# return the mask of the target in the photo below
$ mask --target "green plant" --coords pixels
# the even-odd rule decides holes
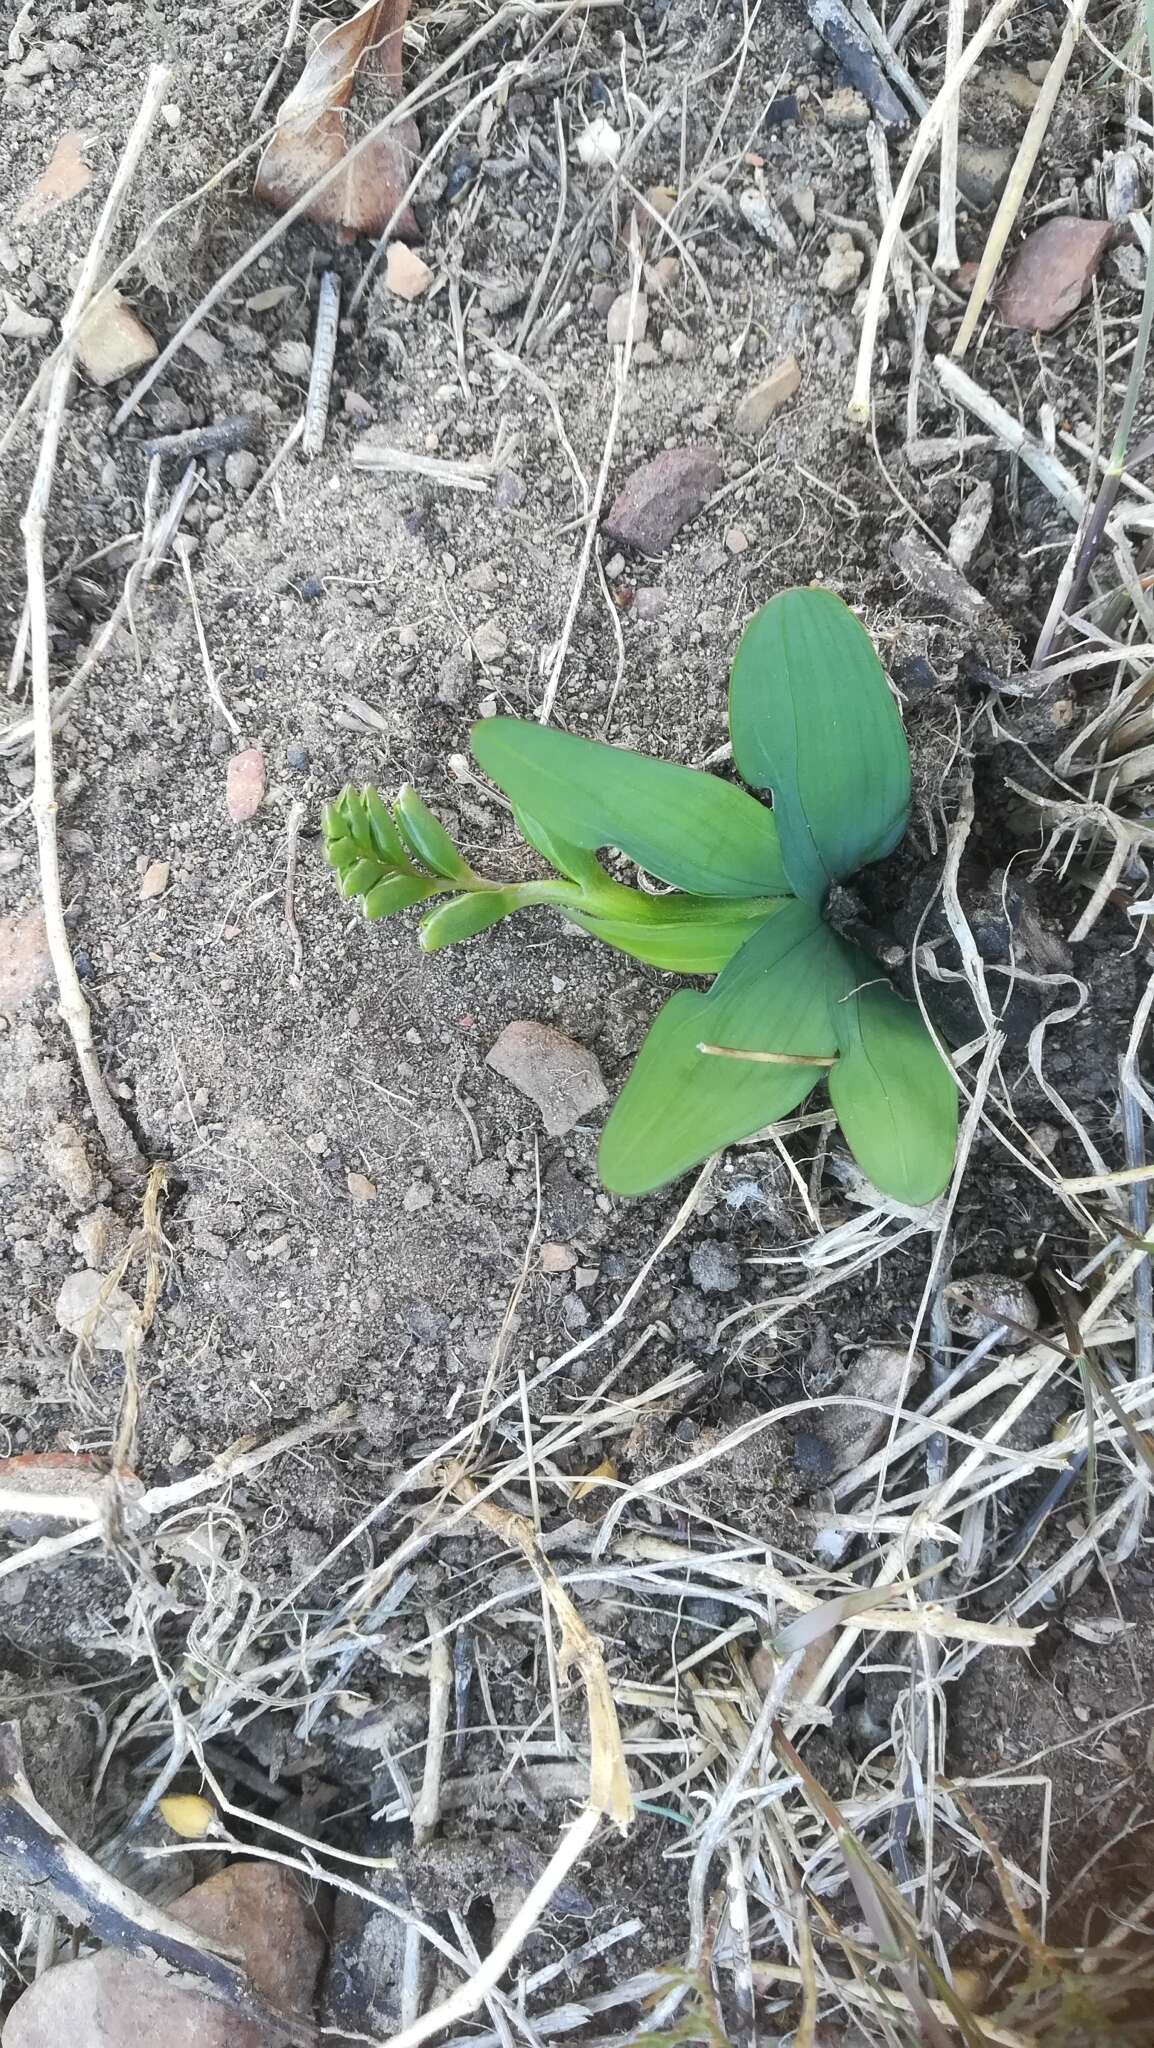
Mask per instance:
[[[835,931],[824,914],[831,886],[891,852],[905,832],[910,798],[909,755],[900,715],[868,633],[838,597],[814,587],[781,592],[748,623],[732,666],[729,713],[735,763],[748,784],[774,793],[772,812],[744,790],[708,774],[507,717],[474,727],[472,749],[482,769],[511,801],[519,830],[555,870],[551,879],[504,885],[477,875],[413,789],[403,788],[390,811],[374,789],[346,790],[324,813],[326,851],[347,897],[360,899],[369,919],[440,897],[421,925],[421,944],[429,951],[472,935],[527,905],[547,903],[608,944],[647,963],[686,975],[717,975],[708,992],[683,990],[664,1003],[602,1133],[601,1178],[616,1193],[640,1194],[666,1183],[715,1151],[789,1114],[824,1076],[843,1133],[868,1179],[889,1195],[914,1205],[934,1198],[948,1182],[956,1143],[957,1088],[917,1010],[898,995],[873,958]],[[614,880],[596,857],[602,847],[615,847],[672,890],[648,894]]]

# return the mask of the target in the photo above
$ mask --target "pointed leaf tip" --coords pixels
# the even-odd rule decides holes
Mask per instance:
[[[479,765],[529,819],[542,820],[558,843],[590,852],[602,846],[616,847],[661,880],[690,893],[733,898],[790,894],[778,844],[777,829],[770,810],[737,786],[698,770],[512,718],[496,717],[474,726],[470,742]]]
[[[772,789],[783,862],[796,893],[819,904],[832,882],[889,853],[905,831],[910,797],[909,753],[899,710],[867,631],[840,598],[825,589],[807,588],[779,592],[747,625],[732,665],[729,716],[736,766],[754,788]]]

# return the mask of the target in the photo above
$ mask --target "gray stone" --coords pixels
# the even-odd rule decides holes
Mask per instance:
[[[585,1115],[604,1104],[609,1099],[596,1055],[552,1026],[534,1021],[516,1021],[507,1026],[486,1056],[486,1063],[540,1108],[546,1132],[555,1136],[569,1132]]]
[[[252,489],[261,474],[261,463],[259,457],[251,450],[240,448],[229,453],[224,464],[226,481],[233,490],[246,496]]]
[[[833,296],[845,295],[856,287],[865,263],[865,255],[847,232],[839,231],[829,236],[828,253],[819,275],[819,285]]]
[[[513,471],[504,471],[497,479],[493,495],[494,506],[499,511],[510,511],[519,507],[524,501],[526,494],[526,486],[520,477]]]
[[[699,1290],[706,1293],[727,1293],[735,1291],[741,1284],[741,1268],[737,1252],[731,1245],[715,1240],[708,1240],[692,1248],[689,1257],[689,1270],[692,1281]]]
[[[1013,161],[1013,152],[1006,148],[983,145],[963,140],[959,143],[957,169],[958,187],[967,201],[981,211],[991,207],[1001,195]]]

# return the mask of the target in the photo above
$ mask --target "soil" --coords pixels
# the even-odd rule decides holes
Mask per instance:
[[[149,1486],[194,1475],[237,1438],[272,1436],[353,1402],[356,1416],[238,1484],[228,1501],[262,1612],[285,1600],[311,1626],[349,1580],[399,1544],[426,1494],[405,1495],[335,1564],[325,1559],[389,1486],[475,1413],[497,1358],[502,1392],[603,1325],[671,1219],[684,1188],[638,1203],[610,1198],[596,1179],[597,1115],[558,1139],[484,1057],[511,1019],[545,1020],[594,1051],[615,1093],[669,984],[536,910],[433,958],[419,955],[410,916],[371,926],[337,896],[320,854],[319,810],[345,783],[416,784],[485,872],[512,879],[535,871],[499,802],[451,770],[478,716],[536,712],[585,533],[580,497],[542,392],[490,350],[511,348],[558,210],[554,100],[576,134],[583,114],[644,118],[620,92],[623,55],[659,119],[632,175],[639,190],[676,182],[724,125],[680,278],[650,290],[652,359],[630,371],[609,490],[661,448],[708,446],[723,462],[727,490],[655,561],[599,542],[607,596],[591,573],[562,671],[556,718],[570,729],[700,765],[724,743],[726,670],[743,620],[777,588],[819,577],[862,611],[904,701],[918,797],[904,848],[860,882],[849,912],[902,949],[920,934],[957,966],[935,892],[968,758],[977,799],[961,894],[988,962],[1027,965],[1005,1015],[1007,1105],[1061,1174],[1087,1170],[1084,1150],[1030,1066],[1030,1033],[1084,984],[1078,1013],[1046,1031],[1046,1076],[1112,1163],[1119,1157],[1116,1073],[1147,964],[1119,907],[1070,950],[1087,878],[1034,869],[1044,835],[1005,779],[1040,790],[1083,705],[1008,693],[1046,613],[1071,526],[1038,483],[995,448],[918,472],[902,458],[909,351],[904,320],[890,312],[875,367],[876,443],[846,425],[858,309],[820,284],[832,232],[871,250],[877,218],[864,129],[832,125],[826,104],[844,80],[799,6],[765,6],[736,77],[741,12],[672,3],[574,16],[480,134],[472,116],[418,206],[433,289],[409,305],[377,283],[341,324],[326,446],[247,502],[255,466],[210,455],[184,523],[196,611],[175,568],[152,582],[56,734],[66,915],[106,1074],[145,1157],[166,1164],[164,1292],[142,1360],[135,1470]],[[46,65],[11,62],[0,134],[0,257],[11,296],[56,327],[151,61],[174,65],[171,98],[128,199],[122,248],[179,200],[124,289],[161,344],[272,219],[251,199],[253,109],[285,30],[275,9],[92,2],[22,31]],[[745,1343],[783,1288],[778,1256],[812,1236],[798,1185],[766,1142],[731,1152],[622,1323],[532,1398],[535,1425],[575,1407],[615,1365],[614,1397],[701,1369],[612,1446],[579,1434],[558,1469],[579,1476],[607,1451],[630,1484],[707,1451],[745,1421],[830,1390],[863,1345],[907,1342],[927,1276],[923,1235]],[[53,1309],[65,1278],[88,1263],[107,1271],[139,1221],[141,1191],[108,1175],[38,944],[30,752],[4,756],[0,905],[12,965],[0,1051],[2,1419],[11,1451],[111,1452],[123,1375],[117,1352],[76,1361]],[[48,530],[54,679],[64,684],[115,601],[141,527],[147,438],[243,413],[262,472],[301,412],[320,273],[335,270],[348,305],[370,250],[297,222],[246,272],[115,435],[111,416],[131,386],[74,390]],[[951,1688],[948,1770],[970,1780],[1043,1768],[1055,1785],[1050,1884],[1082,1926],[1078,1870],[1119,1831],[1094,1880],[1148,1889],[1150,1641],[1150,1574],[1138,1556],[1060,1590],[1034,1653],[987,1652]],[[119,1564],[91,1553],[4,1580],[4,1691],[42,1797],[89,1842],[106,1842],[136,1805],[165,1746],[162,1709],[120,1743],[100,1794],[75,1796],[123,1702],[151,1681],[145,1624]],[[399,1849],[410,1897],[432,1913],[456,1902],[479,1938],[540,1873],[559,1817],[513,1790],[491,1813],[454,1813],[426,1850],[408,1849],[388,1770],[325,1725],[307,1742],[271,1709],[216,1742],[237,1796],[364,1855]],[[604,180],[569,151],[567,319],[528,365],[550,390],[586,478],[597,476],[614,385],[601,298],[629,283],[624,205],[578,228]],[[606,1835],[573,1878],[566,1945],[636,1915],[641,1928],[582,1976],[581,1996],[684,1953],[684,1816],[656,1804],[624,1844]],[[820,1476],[792,1421],[755,1436],[664,1492],[659,1528],[693,1532],[708,1516],[762,1553],[809,1554]],[[390,1755],[419,1780],[427,1606],[457,1621],[508,1566],[492,1537],[465,1525],[430,1545],[384,1651],[357,1667],[357,1712],[388,1712]],[[1097,1248],[1038,1178],[983,1128],[954,1216],[954,1273],[1030,1277],[1040,1255],[1071,1273]],[[1093,310],[1042,342],[994,326],[975,374],[1006,403],[1094,439]],[[601,1582],[586,1603],[616,1680],[640,1687],[735,1616],[727,1606]],[[1062,204],[1100,211],[1102,154],[1122,142],[1123,98],[1087,47],[1048,132],[1029,219]],[[489,1694],[467,1752],[473,1773],[504,1767],[504,1737],[551,1715],[533,1593],[476,1625]],[[970,488],[994,484],[994,518],[967,575],[988,601],[984,621],[961,628],[894,564],[893,542],[917,521],[944,537]],[[477,491],[355,471],[350,451],[363,437],[460,462],[512,437],[494,484]],[[20,515],[37,441],[25,428],[0,477],[0,651],[7,670],[21,613]],[[831,1791],[850,1791],[869,1726],[886,1727],[897,1681],[881,1675],[842,1699],[820,1743]],[[835,1135],[805,1127],[789,1142],[828,1229],[856,1215]],[[89,190],[29,225],[15,211],[65,130],[83,133]],[[1013,149],[1027,120],[987,67],[965,103],[972,142]],[[732,424],[746,390],[792,352],[802,385],[755,445]],[[1007,1854],[1037,1870],[1034,1794],[974,1793]],[[364,1930],[346,1899],[334,1930],[330,2012],[351,2026]],[[775,193],[799,246],[784,260],[725,197],[722,180]],[[262,750],[267,789],[248,823],[227,814],[226,763],[243,746]],[[999,1498],[990,1580],[1050,1482],[1044,1473]],[[1053,51],[1053,19],[1030,11],[996,51],[1017,77]],[[417,78],[465,32],[463,9],[419,19],[407,64]],[[11,413],[50,343],[0,341],[0,398]],[[922,991],[952,1045],[981,1030],[963,982]],[[1106,330],[1136,312],[1133,272],[1108,258],[1099,283]],[[928,95],[941,79],[941,24],[931,13],[905,47]],[[574,1266],[518,1282],[539,1214],[538,1239],[573,1247]],[[1068,1542],[1076,1490],[1051,1519],[1011,1590]],[[185,1641],[190,1585],[175,1580],[174,1613],[152,1612],[163,1643]],[[927,381],[919,431],[949,436],[956,420]],[[949,348],[960,308],[936,299],[928,345]],[[989,217],[962,207],[961,256],[980,255]],[[1029,1423],[1047,1429],[1078,1403],[1065,1380]],[[300,962],[285,917],[286,865],[299,828],[293,899]],[[480,660],[471,642],[482,625],[500,628],[506,651]],[[1126,1626],[1088,1644],[1074,1624],[1116,1614]],[[581,1741],[580,1697],[565,1693],[563,1724]],[[199,631],[232,731],[209,696]],[[154,862],[169,867],[162,894],[141,894]],[[532,41],[527,23],[504,41],[510,62]],[[530,1968],[554,1953],[545,1932],[526,1951]],[[993,1614],[1006,1579],[970,1605]],[[932,256],[935,207],[915,243]]]

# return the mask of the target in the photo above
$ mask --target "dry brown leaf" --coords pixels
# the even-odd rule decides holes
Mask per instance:
[[[557,1662],[563,1675],[573,1665],[579,1672],[586,1692],[590,1743],[590,1807],[612,1818],[624,1833],[634,1819],[634,1807],[614,1700],[599,1640],[590,1632],[540,1548],[533,1529],[525,1518],[481,1497],[458,1461],[451,1461],[441,1473],[446,1486],[480,1523],[524,1555],[562,1629]]]
[[[402,38],[409,0],[369,0],[352,17],[315,40],[300,80],[282,105],[275,130],[258,167],[255,195],[279,211],[287,210],[347,155],[352,141],[379,120],[400,95],[402,84]],[[306,209],[308,218],[337,229],[343,240],[380,233],[391,218],[410,181],[420,145],[416,122],[406,118],[382,133],[353,159],[345,176],[333,178]],[[420,230],[407,203],[394,224],[395,233],[415,238]],[[356,92],[356,122],[349,111]]]
[[[90,185],[93,173],[83,154],[92,139],[88,132],[69,130],[61,134],[49,162],[23,201],[14,217],[14,225],[19,227],[31,225],[81,193]]]

